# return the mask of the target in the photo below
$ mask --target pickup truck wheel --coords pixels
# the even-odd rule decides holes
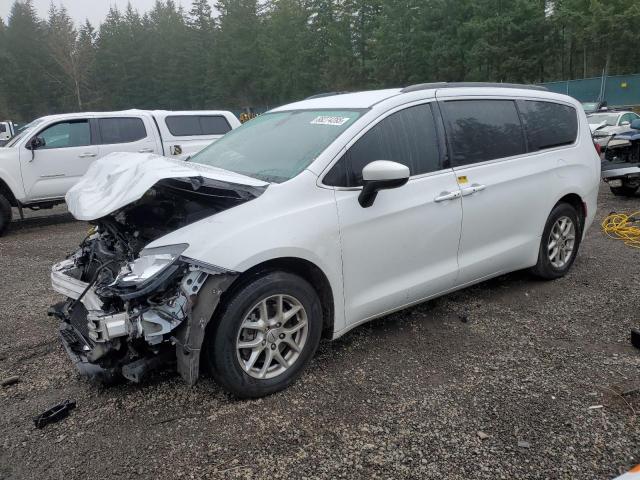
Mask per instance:
[[[580,226],[584,223],[579,221],[576,209],[568,203],[559,203],[554,208],[549,216],[544,229],[540,244],[537,264],[532,269],[532,273],[540,278],[550,280],[562,277],[569,271],[576,257],[579,248],[582,231]]]
[[[626,185],[622,185],[624,186],[616,187],[610,187],[611,192],[616,196],[634,196],[638,189],[639,188]]]
[[[12,210],[11,205],[7,199],[2,195],[0,193],[0,236],[4,233],[8,227],[12,219]]]
[[[206,357],[209,368],[215,380],[234,395],[240,398],[256,398],[271,394],[286,388],[296,380],[313,356],[320,341],[322,326],[322,310],[319,298],[312,286],[300,276],[274,270],[244,285],[234,292],[230,298],[221,305],[221,310],[211,322],[216,322],[215,329],[210,331],[206,340]]]

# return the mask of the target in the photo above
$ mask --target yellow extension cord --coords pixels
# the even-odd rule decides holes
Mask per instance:
[[[603,220],[602,225],[602,229],[609,237],[623,241],[627,245],[631,247],[640,249],[640,210],[628,215],[621,213],[612,213]]]

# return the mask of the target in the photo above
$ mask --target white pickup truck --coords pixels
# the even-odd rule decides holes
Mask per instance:
[[[231,130],[240,126],[240,121],[230,111],[154,111],[129,110],[117,112],[77,113],[47,116],[34,120],[0,149],[0,235],[12,220],[12,207],[18,207],[21,217],[23,208],[39,209],[52,207],[63,202],[66,191],[80,179],[93,161],[113,152],[127,152],[154,153],[174,158],[186,159]]]

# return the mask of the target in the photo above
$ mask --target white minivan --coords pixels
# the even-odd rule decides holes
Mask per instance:
[[[537,87],[497,84],[440,84],[316,97],[277,108],[237,128],[185,163],[134,155],[113,155],[97,162],[67,196],[68,207],[77,218],[93,223],[92,233],[69,258],[52,267],[52,287],[67,297],[49,310],[61,320],[60,334],[69,355],[84,374],[108,380],[121,376],[136,382],[158,366],[173,365],[189,384],[196,382],[202,364],[225,389],[240,397],[258,397],[290,386],[312,357],[322,336],[334,339],[366,321],[508,272],[529,268],[539,277],[552,280],[568,273],[595,213],[601,166],[583,109],[574,99]]]

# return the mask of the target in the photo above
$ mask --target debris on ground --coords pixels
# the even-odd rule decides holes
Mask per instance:
[[[57,422],[68,416],[70,411],[76,407],[76,401],[66,400],[52,407],[34,418],[35,427],[40,429],[49,424]]]
[[[3,387],[9,386],[14,384],[19,383],[20,379],[18,376],[9,376],[11,377],[4,378],[0,383]]]

